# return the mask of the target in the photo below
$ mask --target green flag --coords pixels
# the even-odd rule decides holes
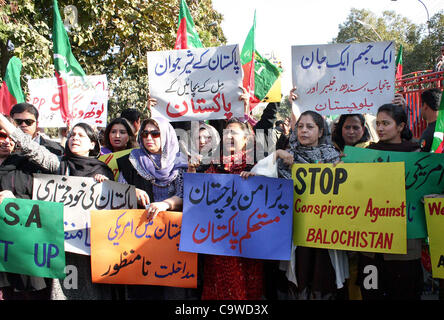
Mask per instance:
[[[82,68],[72,53],[69,39],[59,12],[57,0],[53,0],[54,7],[53,18],[53,31],[52,38],[53,42],[55,74],[58,83],[60,100],[60,109],[62,117],[65,122],[69,122],[73,117],[69,110],[68,99],[67,78],[70,76],[84,76],[86,75]]]
[[[437,120],[435,125],[435,129],[431,150],[431,152],[439,153],[443,153],[444,147],[444,90],[441,97]]]
[[[180,10],[179,15],[177,36],[175,45],[174,49],[203,48],[201,41],[197,32],[195,28],[194,22],[191,15],[188,7],[185,0],[181,0],[180,5]]]
[[[21,103],[25,101],[24,95],[21,87],[20,80],[20,76],[22,65],[20,59],[16,57],[12,57],[9,61],[7,67],[4,80],[1,86],[0,91],[0,112],[8,116],[12,106],[18,103]]]

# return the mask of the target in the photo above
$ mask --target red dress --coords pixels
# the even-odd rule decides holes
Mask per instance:
[[[263,260],[229,256],[204,255],[203,285],[202,300],[262,300],[264,288],[263,283]],[[231,161],[227,162],[225,157],[223,168],[211,166],[205,173],[222,173],[239,174],[247,167],[245,159],[245,154],[243,154],[243,160],[241,164],[234,164],[234,157],[230,157]]]

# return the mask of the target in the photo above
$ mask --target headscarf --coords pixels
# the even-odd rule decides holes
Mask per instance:
[[[152,117],[151,119],[156,123],[161,133],[160,139],[161,141],[161,154],[159,155],[150,154],[143,144],[143,139],[141,135],[146,124],[146,121],[139,131],[137,139],[140,149],[135,149],[131,151],[129,159],[133,166],[140,175],[146,179],[154,182],[159,186],[166,186],[175,180],[181,168],[186,169],[187,167],[187,161],[182,155],[179,150],[179,143],[174,129],[166,119],[161,117]]]
[[[290,135],[289,143],[290,147],[289,153],[293,155],[294,159],[294,163],[332,163],[340,159],[340,153],[331,145],[322,143],[314,147],[302,146],[297,139],[296,131],[292,131]],[[278,171],[280,175],[285,178],[291,179],[291,171],[289,167],[284,164],[282,159],[278,159]]]
[[[191,146],[191,156],[194,156],[198,154],[202,156],[201,161],[201,167],[208,167],[212,163],[220,163],[220,138],[219,134],[216,129],[212,126],[202,122],[199,125],[197,132],[193,132],[191,137],[192,141]],[[208,145],[204,146],[203,150],[199,150],[199,139],[200,131],[204,129],[207,130],[211,137],[211,141]]]
[[[77,123],[71,130],[78,126],[84,129],[89,139],[95,143],[94,150],[90,151],[90,156],[80,156],[72,153],[69,147],[69,137],[66,141],[65,146],[65,155],[61,158],[60,167],[60,171],[62,175],[66,173],[67,169],[70,176],[76,176],[93,177],[97,174],[101,174],[105,176],[110,180],[114,180],[114,176],[112,170],[104,162],[97,159],[100,154],[100,145],[98,136],[90,126],[84,123]]]

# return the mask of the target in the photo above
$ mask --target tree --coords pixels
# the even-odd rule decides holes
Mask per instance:
[[[437,13],[430,19],[428,29],[425,24],[417,25],[413,23],[408,19],[391,11],[384,11],[381,18],[366,9],[359,10],[357,9],[352,9],[345,22],[339,26],[339,31],[337,37],[333,39],[333,42],[344,42],[347,40],[353,40],[358,42],[379,41],[378,33],[383,40],[392,40],[396,42],[396,51],[401,43],[403,46],[403,64],[404,74],[416,71],[427,70],[433,69],[436,58],[439,53],[440,46],[444,43],[444,16],[443,12]],[[359,20],[373,27],[375,31],[358,22]],[[430,29],[430,34],[427,30]]]
[[[148,89],[147,61],[146,56],[148,51],[173,50],[176,36],[179,11],[179,0],[173,0],[58,0],[59,6],[63,20],[64,18],[63,8],[73,4],[78,10],[78,22],[70,27],[69,37],[73,53],[87,74],[106,74],[109,82],[110,94],[108,110],[109,118],[115,117],[125,107],[135,107],[143,111],[146,104]],[[0,40],[2,76],[11,55],[17,55],[23,62],[22,76],[24,85],[27,77],[38,78],[53,76],[51,33],[52,25],[52,0],[31,0],[14,1],[0,0]],[[211,0],[188,0],[188,4],[198,32],[205,46],[217,46],[226,41],[220,26],[223,16],[213,9]],[[24,90],[28,89],[23,85]]]

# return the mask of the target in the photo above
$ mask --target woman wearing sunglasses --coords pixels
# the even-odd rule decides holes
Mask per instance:
[[[117,160],[120,173],[118,181],[122,183],[127,183],[135,186],[139,208],[146,208],[149,219],[153,219],[160,211],[181,211],[183,201],[183,173],[187,168],[187,160],[180,155],[178,140],[174,129],[166,119],[154,117],[142,121],[137,140],[140,148],[132,150],[129,154]],[[127,295],[129,299],[188,299],[192,293],[193,289],[172,288],[157,286],[142,286],[132,285],[127,287]]]

